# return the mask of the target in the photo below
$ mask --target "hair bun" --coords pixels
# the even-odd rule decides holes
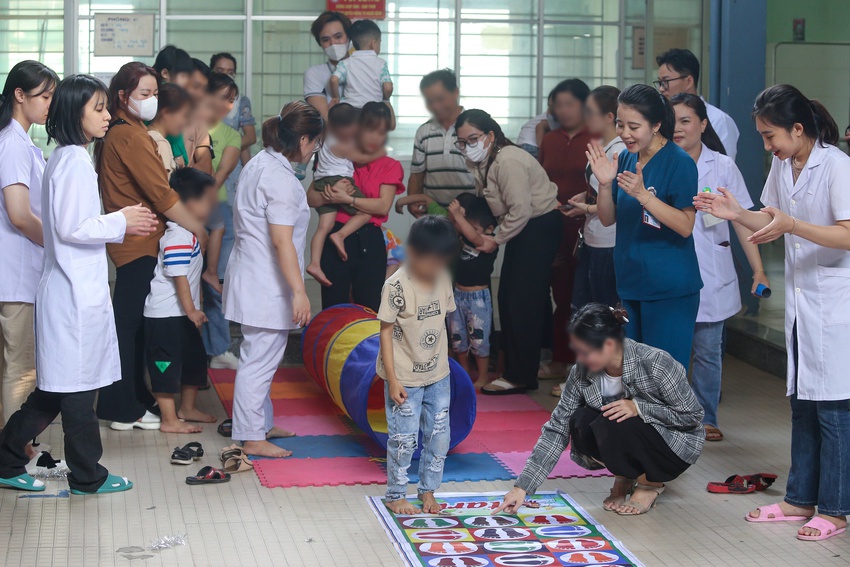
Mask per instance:
[[[621,325],[629,324],[629,320],[627,312],[621,305],[616,307],[609,307],[612,313]]]

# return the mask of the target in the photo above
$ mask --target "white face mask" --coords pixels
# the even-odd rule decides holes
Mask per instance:
[[[137,100],[130,97],[128,103],[128,105],[130,112],[143,121],[148,121],[153,120],[156,115],[158,108],[158,99],[153,96],[143,100]]]
[[[485,148],[486,138],[482,138],[475,146],[466,146],[464,153],[467,159],[474,163],[481,163],[488,157],[492,143]]]
[[[343,59],[347,54],[349,49],[348,42],[343,44],[332,44],[325,48],[324,51],[328,58],[333,61],[339,61]]]

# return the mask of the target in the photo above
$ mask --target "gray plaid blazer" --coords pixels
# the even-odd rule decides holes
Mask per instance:
[[[691,465],[696,462],[706,441],[702,422],[704,411],[691,390],[684,367],[664,351],[626,338],[624,345],[623,376],[624,396],[634,402],[643,421],[653,426],[676,455]],[[574,412],[582,406],[600,410],[603,405],[601,374],[590,372],[578,363],[572,368],[561,398],[550,419],[542,428],[541,436],[515,485],[532,495],[548,476],[570,441],[569,421]],[[596,461],[573,450],[571,456],[576,463],[590,470],[602,468]]]

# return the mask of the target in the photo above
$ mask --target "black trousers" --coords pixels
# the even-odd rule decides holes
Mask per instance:
[[[98,462],[103,453],[98,421],[93,407],[97,390],[68,393],[47,392],[36,389],[29,396],[19,411],[13,414],[0,434],[0,477],[10,478],[26,473],[25,466],[30,460],[25,451],[26,444],[44,431],[61,412],[64,435],[65,460],[71,472],[68,477],[69,487],[85,492],[95,492],[105,481],[109,472]]]
[[[529,221],[520,233],[506,244],[499,285],[498,300],[501,329],[501,343],[505,356],[505,378],[512,383],[534,389],[538,388],[537,377],[540,360],[540,352],[544,336],[544,321],[552,309],[549,297],[550,274],[555,255],[561,243],[563,228],[560,211],[555,210]]]
[[[129,423],[140,419],[147,409],[154,407],[155,399],[146,385],[144,374],[145,366],[144,307],[157,261],[156,257],[144,256],[116,269],[116,278],[113,296],[113,307],[115,318],[121,368],[122,379],[101,389],[97,404],[97,416],[101,419]]]
[[[330,240],[326,240],[320,264],[323,271],[332,283],[331,287],[322,287],[322,309],[335,305],[353,302],[377,311],[380,305],[381,291],[386,278],[387,257],[386,246],[381,228],[369,223],[344,240],[348,261],[341,260],[336,248]],[[337,222],[331,233],[340,230],[344,224]]]
[[[570,420],[571,443],[576,451],[602,462],[609,471],[615,475],[631,479],[636,479],[644,474],[649,482],[668,482],[680,476],[690,465],[676,455],[653,426],[646,423],[638,416],[619,422],[610,420],[599,411],[588,407],[583,407],[576,410]]]

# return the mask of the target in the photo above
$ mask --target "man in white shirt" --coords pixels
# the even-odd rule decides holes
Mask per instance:
[[[697,90],[700,72],[700,64],[697,58],[690,50],[673,48],[657,56],[656,61],[659,67],[658,74],[658,80],[653,83],[663,95],[669,99],[675,95],[683,92],[699,95]],[[727,155],[734,160],[736,156],[739,131],[733,119],[727,114],[703,99],[706,105],[708,118],[712,126],[720,138]]]
[[[331,98],[327,84],[339,61],[348,56],[349,50],[349,31],[352,25],[350,19],[340,12],[326,11],[317,18],[311,26],[311,32],[317,43],[323,50],[328,60],[320,64],[309,67],[304,74],[304,99],[313,106],[327,119],[328,105]]]

